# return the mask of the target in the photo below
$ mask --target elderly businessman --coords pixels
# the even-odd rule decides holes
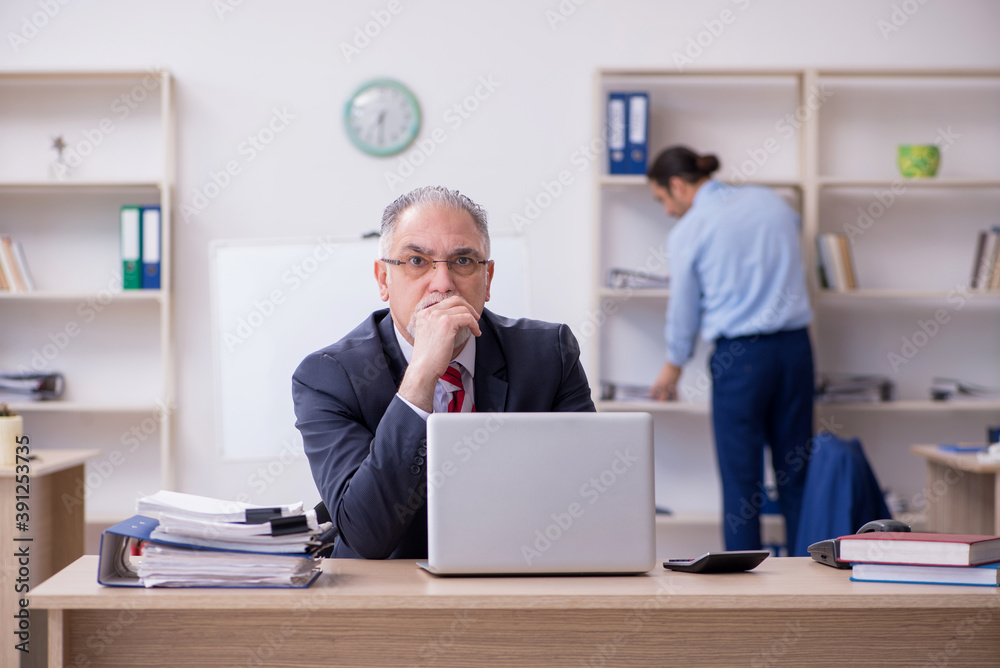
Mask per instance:
[[[390,307],[374,312],[343,339],[306,357],[292,376],[296,418],[317,487],[340,533],[332,557],[427,558],[426,477],[426,419],[431,412],[492,412],[595,411],[590,388],[580,363],[578,343],[567,325],[501,317],[485,309],[494,272],[485,210],[465,196],[441,187],[421,187],[390,203],[383,214],[378,258],[373,265],[381,299]]]

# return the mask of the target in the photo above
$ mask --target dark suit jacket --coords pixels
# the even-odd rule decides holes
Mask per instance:
[[[427,558],[426,489],[426,421],[395,394],[407,367],[387,308],[376,312],[337,343],[307,356],[293,374],[292,387],[297,422],[317,487],[340,533],[332,556],[375,558]],[[580,363],[578,343],[567,326],[526,319],[507,319],[485,309],[479,323],[483,334],[476,340],[475,405],[478,412],[595,411],[590,388]]]

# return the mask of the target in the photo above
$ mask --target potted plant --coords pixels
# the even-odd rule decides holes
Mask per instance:
[[[23,433],[23,422],[22,417],[13,412],[6,403],[0,402],[0,466],[13,466],[15,462],[15,455],[18,442]]]

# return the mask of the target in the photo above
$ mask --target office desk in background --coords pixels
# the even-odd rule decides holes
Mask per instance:
[[[15,553],[21,546],[29,549],[29,584],[31,589],[84,554],[85,517],[83,492],[86,461],[98,455],[99,450],[50,450],[32,449],[37,458],[29,462],[28,532],[18,531],[15,523],[17,496],[24,492],[18,489],[16,467],[0,467],[0,570],[0,584],[2,591],[0,609],[0,635],[3,639],[0,648],[0,666],[17,666],[21,653],[15,649],[17,621],[13,616],[17,610],[19,597],[30,598],[31,591],[23,595],[16,591],[20,565]],[[43,627],[32,632],[32,651],[37,647],[34,638],[44,639]],[[32,625],[41,627],[45,620],[32,618]],[[32,540],[15,542],[15,538],[28,538]]]
[[[936,445],[911,445],[911,452],[926,459],[927,463],[924,493],[927,501],[926,530],[932,532],[1000,535],[1000,463],[981,463],[975,453],[964,453],[943,451]]]
[[[324,666],[619,666],[926,665],[971,666],[995,665],[1000,653],[1000,591],[996,588],[849,582],[849,572],[825,567],[806,558],[769,558],[750,573],[715,575],[677,573],[658,568],[640,576],[436,578],[409,561],[324,560],[324,574],[307,590],[142,589],[102,587],[96,583],[97,557],[86,555],[35,590],[33,605],[49,610],[49,666]]]

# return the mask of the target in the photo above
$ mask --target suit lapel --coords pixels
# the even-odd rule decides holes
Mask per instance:
[[[480,412],[502,412],[506,411],[508,384],[506,380],[506,360],[500,347],[489,311],[484,310],[480,323],[482,334],[476,341],[476,370],[474,382],[476,410]]]
[[[396,389],[400,385],[406,369],[407,363],[398,343],[391,315],[387,311],[385,316],[377,324],[378,334],[381,340],[386,362]]]

